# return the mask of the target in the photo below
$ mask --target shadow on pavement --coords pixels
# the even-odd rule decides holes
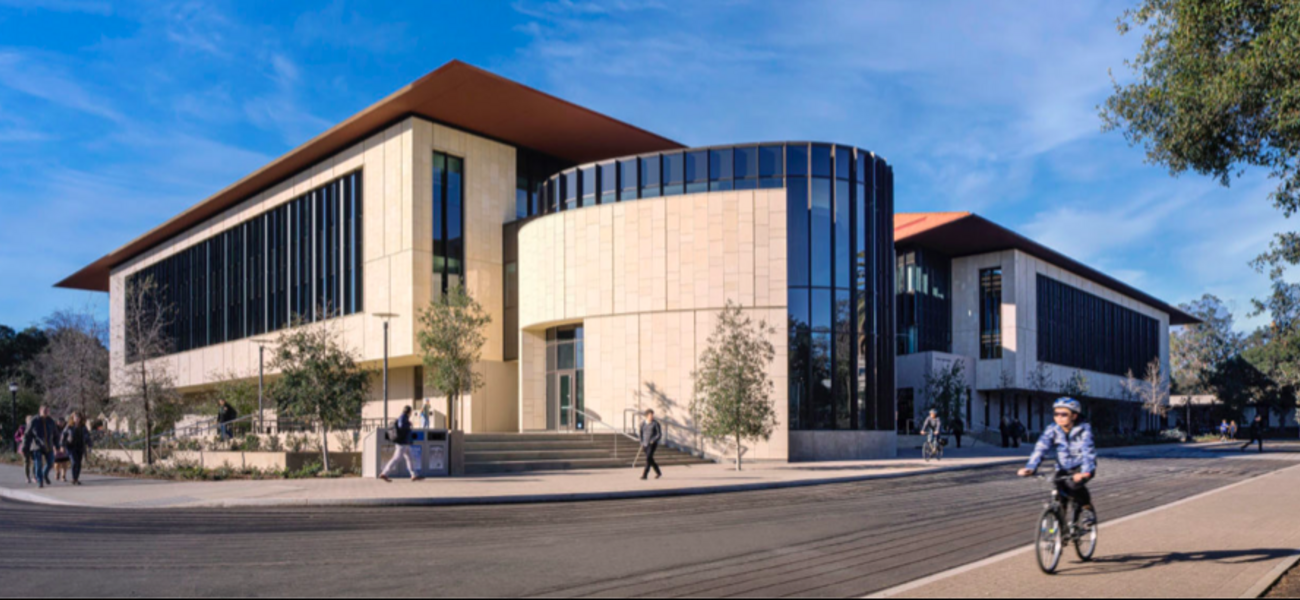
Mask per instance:
[[[1271,561],[1295,555],[1300,552],[1293,548],[1258,549],[1190,552],[1126,554],[1094,558],[1090,563],[1083,563],[1068,569],[1062,569],[1057,572],[1057,576],[1094,576],[1136,571],[1178,563],[1213,562],[1228,564],[1246,564]]]

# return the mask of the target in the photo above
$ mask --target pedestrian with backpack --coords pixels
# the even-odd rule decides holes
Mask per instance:
[[[395,421],[392,428],[387,435],[395,446],[394,454],[381,473],[380,478],[386,482],[391,482],[389,475],[398,464],[398,460],[404,460],[412,481],[417,481],[423,478],[418,475],[418,471],[413,464],[411,450],[412,427],[411,418],[412,409],[409,405],[403,407],[402,413]]]

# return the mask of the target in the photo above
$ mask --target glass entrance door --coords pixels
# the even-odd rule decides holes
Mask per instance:
[[[571,429],[571,424],[573,421],[572,405],[573,377],[572,373],[563,373],[558,376],[559,384],[558,405],[559,423],[560,429],[564,430]]]
[[[546,406],[547,418],[547,429],[551,431],[576,431],[585,430],[583,383],[584,355],[583,329],[580,324],[548,329],[547,334],[546,384],[547,400]]]

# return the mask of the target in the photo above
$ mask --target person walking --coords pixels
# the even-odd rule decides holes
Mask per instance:
[[[1219,440],[1220,442],[1224,442],[1228,441],[1228,436],[1229,426],[1228,422],[1225,418],[1221,423],[1218,429],[1220,437]]]
[[[391,482],[389,475],[398,464],[399,459],[404,460],[412,481],[417,481],[423,478],[418,475],[418,471],[413,465],[411,453],[411,438],[412,426],[411,419],[412,407],[408,405],[403,407],[402,413],[395,421],[392,428],[393,433],[391,441],[395,444],[394,454],[381,473],[380,478],[386,482]]]
[[[29,486],[32,482],[32,456],[30,451],[25,447],[24,442],[26,431],[29,429],[34,416],[29,415],[19,427],[14,436],[15,446],[23,458],[26,481]]]
[[[420,415],[421,419],[421,429],[430,429],[431,411],[431,407],[429,399],[426,398],[423,403]]]
[[[54,419],[49,416],[49,407],[41,406],[39,410],[39,416],[33,419],[27,428],[24,439],[24,451],[31,454],[38,485],[41,489],[50,483],[49,473],[53,466],[54,452],[58,443],[59,433]]]
[[[53,480],[66,482],[70,463],[70,459],[66,447],[64,446],[62,434],[67,426],[67,420],[63,419],[56,420],[56,446],[54,456],[55,475]]]
[[[1264,426],[1261,416],[1256,415],[1249,427],[1250,439],[1239,449],[1244,452],[1252,443],[1258,443],[1258,451],[1262,454],[1263,446]]]
[[[69,423],[62,433],[62,444],[71,462],[72,485],[81,485],[80,475],[85,455],[91,444],[90,434],[80,413],[73,413]]]
[[[1230,422],[1229,427],[1229,435],[1231,440],[1236,440],[1239,429],[1236,419],[1235,419]]]
[[[218,399],[218,412],[217,419],[219,432],[222,438],[228,441],[233,440],[233,433],[229,424],[237,418],[237,411],[227,403],[225,399]]]
[[[654,457],[658,445],[662,439],[662,427],[655,419],[655,412],[648,408],[645,412],[645,419],[640,428],[639,435],[642,448],[646,456],[646,465],[641,479],[646,480],[652,467],[658,480],[662,474],[660,468]]]
[[[1000,421],[999,430],[1001,437],[1001,447],[1006,448],[1010,447],[1010,442],[1011,426],[1008,420],[1005,416],[1002,416]]]
[[[953,419],[951,426],[951,431],[955,439],[956,448],[960,449],[962,447],[961,442],[964,431],[964,422],[959,416]]]
[[[1026,430],[1024,426],[1017,416],[1013,418],[1011,427],[1012,429],[1012,436],[1013,448],[1019,448],[1020,446],[1021,439],[1026,436]]]

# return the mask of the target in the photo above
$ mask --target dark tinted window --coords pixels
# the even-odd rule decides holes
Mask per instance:
[[[788,206],[787,217],[788,255],[787,260],[788,276],[788,285],[792,287],[808,286],[810,282],[809,269],[810,250],[809,245],[809,219],[807,179],[801,178],[790,178],[787,187],[787,196]]]
[[[808,150],[806,145],[788,145],[786,148],[786,172],[787,176],[803,176],[808,174]]]
[[[835,178],[847,180],[851,178],[852,149],[842,146],[835,146]]]
[[[659,155],[641,158],[641,197],[646,198],[657,197],[661,195],[660,187],[661,185],[661,164]]]
[[[638,161],[635,159],[624,160],[619,162],[619,167],[621,179],[621,187],[618,198],[622,201],[635,200],[637,197],[637,188],[639,177],[637,169]]]
[[[664,188],[663,194],[666,196],[682,194],[684,189],[684,181],[685,177],[684,168],[684,158],[682,154],[676,153],[662,155],[662,177]]]
[[[812,145],[812,174],[816,177],[831,177],[831,147],[827,145]]]

